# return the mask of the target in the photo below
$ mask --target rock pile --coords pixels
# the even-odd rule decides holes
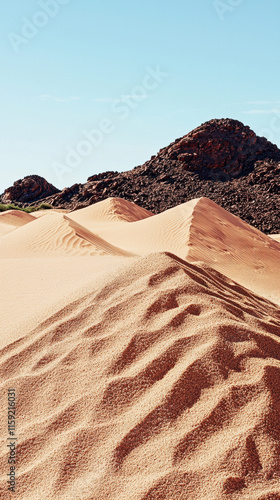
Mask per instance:
[[[24,203],[28,204],[59,193],[59,190],[49,183],[42,177],[37,175],[32,175],[16,181],[13,186],[5,190],[4,194],[1,197],[1,203]]]
[[[43,199],[56,207],[75,209],[85,207],[109,197],[121,197],[133,202],[153,212],[158,213],[194,198],[205,196],[211,199],[224,208],[266,233],[280,233],[280,150],[264,138],[259,137],[248,127],[236,120],[220,119],[207,122],[163,149],[143,165],[122,173],[110,171],[90,176],[85,184],[77,184]]]

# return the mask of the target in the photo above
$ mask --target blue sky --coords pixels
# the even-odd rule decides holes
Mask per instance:
[[[18,179],[31,174],[40,174],[59,188],[86,181],[89,175],[107,170],[127,170],[146,161],[161,148],[209,119],[227,117],[238,119],[280,146],[279,39],[280,1],[276,0],[177,0],[170,1],[146,0],[135,2],[128,0],[3,0],[1,4],[0,29],[1,86],[0,143],[1,168],[0,193]]]

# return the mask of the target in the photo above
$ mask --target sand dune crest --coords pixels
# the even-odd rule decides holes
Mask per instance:
[[[38,256],[69,256],[78,255],[83,256],[104,255],[108,254],[128,256],[132,255],[127,252],[112,245],[98,236],[93,234],[86,228],[68,218],[68,216],[58,213],[50,213],[33,221],[32,223],[20,228],[16,231],[1,238],[0,243],[0,254],[1,258],[32,258]]]
[[[155,216],[126,225],[111,227],[101,226],[95,228],[96,233],[111,244],[137,255],[146,255],[154,251],[160,252],[165,251],[171,252],[182,258],[195,262],[204,262],[253,291],[280,304],[280,286],[278,276],[280,272],[280,247],[278,243],[217,205],[212,201],[206,198],[199,198],[183,204]]]
[[[110,199],[69,214],[53,212],[37,218],[7,214],[3,224],[10,228],[12,220],[14,230],[0,238],[2,301],[2,336],[0,344],[1,407],[6,408],[7,388],[15,388],[17,405],[17,482],[16,497],[22,500],[174,500],[186,498],[192,500],[270,500],[280,498],[280,397],[280,308],[280,288],[278,276],[280,269],[280,244],[204,198],[199,198],[155,216],[122,199]],[[2,433],[0,445],[0,499],[16,498],[7,491],[7,467],[8,453],[6,436]],[[7,415],[5,410],[0,416],[0,427],[6,429]]]
[[[153,214],[137,205],[126,200],[117,197],[115,198],[109,198],[85,208],[72,212],[67,216],[74,221],[82,225],[88,229],[94,232],[97,224],[101,223],[105,224],[114,223],[133,222],[145,219],[154,215]]]

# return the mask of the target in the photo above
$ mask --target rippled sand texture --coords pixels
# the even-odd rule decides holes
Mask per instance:
[[[37,261],[37,276],[30,277],[30,283],[48,275],[43,268],[43,242],[49,226],[49,240],[46,249],[45,266],[55,265],[62,284],[66,283],[72,267],[77,283],[63,293],[58,286],[51,291],[59,299],[56,305],[38,312],[38,319],[32,330],[26,326],[13,338],[15,326],[5,329],[5,334],[12,339],[0,351],[1,397],[0,498],[27,500],[199,500],[278,500],[280,496],[280,312],[278,304],[242,285],[239,266],[248,264],[246,278],[261,289],[254,263],[261,258],[267,274],[271,260],[280,255],[280,245],[232,216],[203,198],[156,216],[146,214],[133,221],[106,218],[90,221],[91,229],[84,223],[82,210],[69,214],[48,214],[2,237],[2,263],[29,266]],[[17,491],[9,496],[7,489],[6,402],[8,388],[15,388],[17,403]],[[209,266],[209,260],[226,268],[222,244],[230,249],[226,256],[230,263],[236,259],[236,280]],[[137,243],[137,230],[145,222],[147,228],[137,254],[131,242]],[[7,257],[7,245],[17,233],[18,245],[13,256]],[[36,317],[39,306],[30,291],[29,303]],[[278,293],[273,280],[270,289],[266,280],[265,295]],[[225,240],[220,231],[233,232],[232,240]],[[95,237],[108,244],[103,255],[101,247]],[[169,249],[180,241],[177,254]],[[144,250],[154,241],[154,252]],[[118,225],[120,233],[119,242],[114,240]],[[203,251],[208,244],[209,252],[203,261]],[[241,251],[237,259],[238,231]],[[134,235],[130,241],[127,235],[129,227]],[[28,229],[30,236],[26,239],[21,235]],[[52,248],[60,249],[55,255],[49,253]],[[208,221],[202,206],[208,207]],[[233,264],[229,264],[229,274],[233,274]],[[111,240],[105,238],[111,227]],[[64,253],[65,246],[75,250]],[[199,262],[194,262],[194,249]],[[59,274],[59,261],[64,270]],[[19,288],[25,283],[18,278]],[[158,229],[162,216],[162,232]]]

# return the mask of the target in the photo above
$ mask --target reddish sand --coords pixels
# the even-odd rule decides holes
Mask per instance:
[[[79,219],[82,224],[97,235],[111,244],[133,255],[147,255],[152,252],[169,251],[184,259],[193,262],[204,262],[253,291],[262,295],[280,304],[280,246],[277,242],[223,209],[207,198],[199,198],[186,203],[157,215],[129,224],[109,224],[98,224],[94,225],[93,221],[89,228],[87,219]],[[68,217],[75,217],[75,212]]]
[[[0,498],[23,500],[275,500],[280,499],[280,290],[277,280],[280,258],[280,244],[229,214],[207,199],[195,200],[156,216],[121,200],[110,199],[68,215],[49,213],[1,237],[0,244],[3,320],[0,352],[1,398]],[[8,451],[7,444],[7,391],[10,387],[16,390],[17,477],[15,495],[7,490]]]

